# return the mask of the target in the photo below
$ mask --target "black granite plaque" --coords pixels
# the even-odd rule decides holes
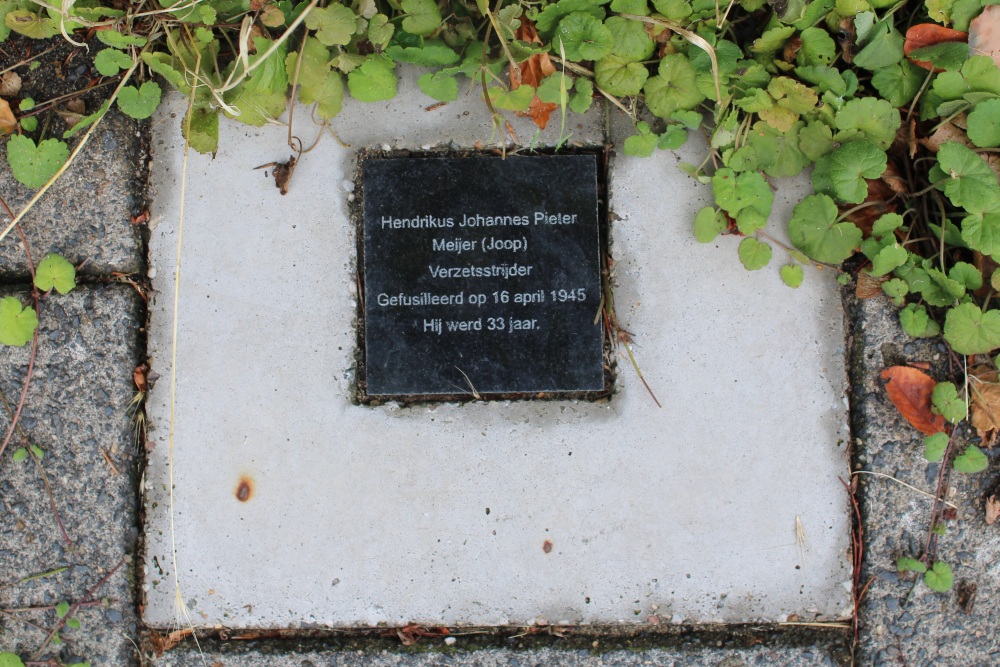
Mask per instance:
[[[440,158],[366,158],[363,163],[363,242],[365,389],[368,396],[486,394],[601,391],[605,388],[602,327],[598,315],[601,296],[597,168],[596,155]]]

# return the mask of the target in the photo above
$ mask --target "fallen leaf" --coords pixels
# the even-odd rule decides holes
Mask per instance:
[[[912,426],[925,435],[931,435],[944,431],[945,420],[943,416],[933,414],[931,409],[933,389],[936,383],[929,375],[917,369],[905,366],[894,366],[884,370],[880,376],[886,381],[886,389],[890,399],[902,415]]]
[[[894,160],[888,159],[885,172],[880,177],[883,182],[887,184],[892,191],[897,194],[908,194],[908,188],[905,180],[899,172]]]
[[[982,440],[984,446],[990,448],[996,443],[998,427],[1000,429],[1000,384],[970,378],[970,406],[971,410],[970,421]]]
[[[802,47],[803,43],[801,38],[798,35],[786,41],[783,51],[783,59],[789,63],[794,63],[798,52]]]
[[[254,169],[272,168],[272,174],[275,180],[275,184],[278,188],[281,195],[286,195],[288,191],[288,187],[290,179],[294,171],[297,161],[294,156],[290,156],[289,160],[285,163],[273,162],[258,166]]]
[[[909,58],[910,53],[914,50],[947,42],[968,42],[969,34],[964,32],[944,27],[934,23],[924,23],[912,26],[906,31],[904,46],[904,54]],[[929,61],[921,61],[910,58],[911,62],[919,67],[929,70],[933,67]]]
[[[65,121],[68,126],[72,127],[79,123],[86,114],[86,108],[82,99],[69,100],[65,105],[65,109],[56,109],[56,113]]]
[[[1000,516],[1000,499],[998,499],[997,495],[992,495],[987,498],[985,505],[985,520],[987,525],[993,525]]]
[[[884,214],[898,212],[898,204],[892,201],[895,194],[886,182],[880,179],[866,179],[868,193],[862,206],[847,204],[840,207],[840,213],[844,215],[844,219],[853,223],[862,231],[865,237],[870,237],[874,222]]]
[[[0,99],[0,135],[10,134],[17,128],[17,122],[9,105],[9,104],[6,100]]]
[[[882,283],[890,278],[885,276],[874,277],[863,271],[858,274],[856,289],[856,297],[860,299],[867,299],[876,297],[882,294]]]
[[[851,64],[855,55],[856,37],[855,17],[851,16],[841,20],[836,38],[842,50],[842,58],[845,63]]]
[[[446,636],[450,634],[448,629],[443,627],[433,628],[427,628],[413,623],[395,631],[396,635],[400,640],[404,646],[412,646],[422,637],[436,638]]]
[[[932,152],[936,154],[942,144],[953,141],[960,143],[968,147],[972,148],[973,146],[967,136],[965,131],[957,126],[953,122],[949,121],[940,124],[930,136],[919,138],[918,142]]]
[[[529,85],[537,89],[541,81],[557,71],[547,53],[532,54],[527,60],[520,64],[520,72],[515,69],[510,71],[511,88],[516,89],[522,85]],[[558,104],[543,102],[536,94],[527,110],[517,114],[529,118],[541,129],[545,128],[552,112],[558,108]],[[534,25],[522,14],[521,24],[514,36],[519,40],[531,43],[541,43]]]
[[[144,393],[148,391],[147,378],[147,374],[150,368],[149,364],[145,363],[135,367],[133,374],[133,380],[136,387],[139,391]]]
[[[161,635],[154,630],[150,630],[150,639],[154,650],[158,657],[162,656],[165,652],[170,650],[185,638],[193,633],[192,628],[186,628],[181,630],[173,631],[165,635]]]
[[[991,5],[986,7],[980,15],[971,21],[969,28],[969,37],[970,55],[985,55],[991,57],[1000,68],[1000,5]]]
[[[976,268],[986,279],[981,287],[974,291],[975,295],[982,298],[986,298],[992,289],[989,278],[1000,265],[989,255],[984,255],[977,251],[973,251],[973,264]]]
[[[971,613],[975,601],[977,589],[977,584],[966,580],[961,580],[956,587],[956,596],[959,607],[967,614]]]
[[[13,71],[9,71],[4,73],[0,79],[0,96],[11,97],[19,94],[22,86],[22,80],[18,73]]]

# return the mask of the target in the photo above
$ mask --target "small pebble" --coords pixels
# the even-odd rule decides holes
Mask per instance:
[[[117,610],[110,609],[106,611],[106,617],[110,623],[118,623],[122,621],[123,615]]]
[[[444,643],[449,646],[455,645],[457,641],[458,640],[454,637],[447,637],[444,639]]]

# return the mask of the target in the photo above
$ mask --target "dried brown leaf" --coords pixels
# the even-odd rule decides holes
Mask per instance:
[[[900,173],[894,161],[890,159],[887,163],[886,171],[881,176],[881,180],[888,185],[891,190],[897,194],[907,194],[908,190],[907,183]]]
[[[22,81],[18,73],[11,71],[7,71],[0,78],[0,96],[11,97],[18,95],[21,91]]]
[[[969,29],[969,47],[972,55],[985,55],[991,57],[1000,68],[1000,5],[990,5],[985,8],[982,13],[971,22]]]
[[[993,382],[987,382],[973,379],[970,383],[970,407],[971,411],[970,422],[982,439],[984,445],[991,447],[995,444],[998,428],[1000,428],[1000,384]]]
[[[882,283],[887,280],[889,276],[874,277],[863,271],[858,274],[856,288],[856,297],[860,299],[867,299],[876,297],[882,294]]]
[[[941,145],[947,142],[952,141],[958,142],[970,148],[973,146],[967,137],[966,132],[950,121],[941,124],[937,128],[931,135],[919,139],[918,142],[932,152],[937,153]]]
[[[0,99],[0,135],[10,134],[17,128],[17,122],[9,105],[9,104],[6,100]]]
[[[170,632],[165,635],[161,635],[154,630],[150,630],[150,640],[154,650],[159,657],[173,648],[184,639],[194,633],[190,627],[184,629]]]
[[[993,525],[1000,516],[1000,499],[995,494],[988,497],[985,504],[985,520],[988,525]]]
[[[543,79],[554,73],[556,69],[547,53],[533,54],[524,62],[520,64],[520,71],[511,70],[510,76],[512,89],[516,89],[522,85],[529,85],[536,89]],[[545,128],[552,112],[559,107],[555,104],[544,102],[535,95],[527,111],[517,113],[521,116],[528,117],[541,129]],[[542,43],[533,24],[525,16],[521,16],[521,25],[515,33],[515,37],[520,40],[531,43]]]
[[[926,435],[931,435],[944,431],[945,421],[943,416],[933,414],[932,409],[932,392],[936,383],[930,376],[920,370],[906,366],[894,366],[884,370],[880,376],[886,381],[886,389],[890,399],[905,419],[920,432]]]
[[[909,58],[909,54],[914,50],[946,42],[967,42],[970,36],[964,32],[944,27],[934,23],[925,23],[911,26],[906,33],[904,45],[904,53],[913,64],[930,71],[932,64],[927,61],[920,61]]]

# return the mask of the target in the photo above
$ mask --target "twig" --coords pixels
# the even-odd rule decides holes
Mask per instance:
[[[40,648],[32,655],[31,660],[38,660],[41,654],[49,644],[54,636],[64,627],[67,620],[75,615],[80,608],[83,602],[77,602],[72,605],[66,615],[59,619],[57,624],[48,634]],[[83,600],[88,603],[92,601],[94,593],[109,581],[112,576],[126,563],[126,558],[123,558],[90,589],[86,593],[83,597]]]

